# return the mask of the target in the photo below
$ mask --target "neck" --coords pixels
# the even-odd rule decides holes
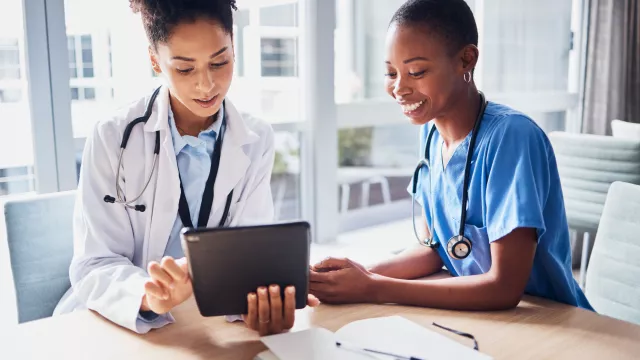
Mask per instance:
[[[461,142],[472,130],[476,121],[480,105],[480,98],[477,89],[473,83],[469,88],[463,91],[461,95],[456,95],[454,100],[446,109],[441,116],[436,117],[434,120],[435,125],[446,146]]]
[[[208,128],[214,122],[215,116],[201,117],[194,114],[187,108],[176,98],[170,93],[170,105],[173,113],[176,126],[182,135],[190,135],[196,137],[200,134],[200,132]]]

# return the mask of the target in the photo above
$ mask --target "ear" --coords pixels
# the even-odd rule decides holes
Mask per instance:
[[[477,64],[479,56],[479,49],[474,45],[470,44],[466,46],[461,50],[460,58],[461,60],[461,73],[467,73],[474,70]]]
[[[158,74],[162,73],[162,70],[159,64],[156,52],[155,52],[151,46],[149,46],[148,49],[149,56],[152,67],[154,71]]]

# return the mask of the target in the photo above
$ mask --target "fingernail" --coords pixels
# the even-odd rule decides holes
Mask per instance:
[[[270,286],[272,287],[270,288],[273,293],[277,293],[278,291],[279,290],[277,285],[272,285],[274,286]]]
[[[295,292],[295,288],[293,287],[289,287],[286,289],[287,293],[292,294]]]
[[[255,299],[255,295],[254,293],[250,293],[249,295],[248,293],[248,298],[249,300],[253,300]]]
[[[261,288],[260,287],[259,292],[261,295],[265,295],[266,294],[266,290],[265,288]]]

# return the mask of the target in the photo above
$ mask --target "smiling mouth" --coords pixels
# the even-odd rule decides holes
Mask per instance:
[[[418,102],[410,104],[401,104],[401,107],[404,113],[407,114],[415,113],[425,102],[424,100]]]

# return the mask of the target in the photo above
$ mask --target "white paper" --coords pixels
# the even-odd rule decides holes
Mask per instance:
[[[393,356],[382,355],[361,350],[368,349],[394,354],[399,357],[413,357],[426,360],[453,359],[474,360],[488,360],[492,358],[488,356],[438,333],[399,316],[390,316],[356,321],[346,325],[335,333],[322,328],[312,328],[307,330],[263,337],[262,341],[279,360],[297,360],[301,359],[318,360],[391,360]],[[336,345],[336,341],[343,343],[347,346],[341,349]]]
[[[406,357],[414,357],[431,360],[446,359],[486,360],[492,358],[463,344],[457,342],[432,330],[399,316],[392,316],[356,321],[346,325],[336,332],[336,337],[340,340],[359,347],[384,351]]]
[[[298,360],[302,359],[313,360],[372,360],[372,357],[366,354],[339,349],[336,345],[336,341],[335,334],[330,331],[323,328],[313,328],[306,330],[263,337],[261,340],[279,360]]]

